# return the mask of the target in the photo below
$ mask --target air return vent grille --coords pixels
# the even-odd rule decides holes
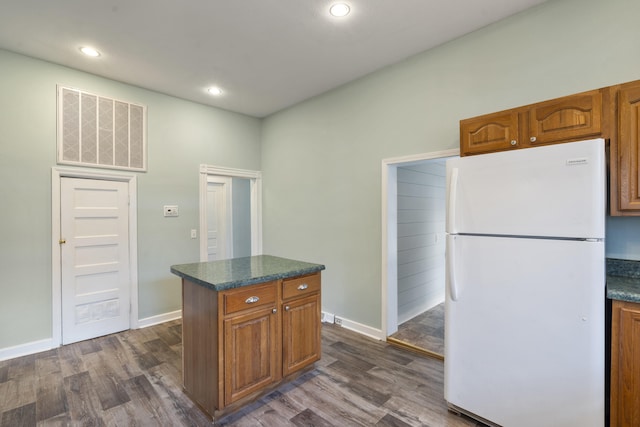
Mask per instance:
[[[92,94],[75,89],[58,86],[58,163],[85,166],[142,171],[146,171],[146,106],[130,103]]]

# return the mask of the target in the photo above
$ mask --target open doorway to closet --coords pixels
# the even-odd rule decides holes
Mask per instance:
[[[408,348],[440,359],[444,359],[445,244],[446,192],[445,159],[458,156],[458,149],[383,161],[383,197],[383,319],[386,340],[391,344]]]

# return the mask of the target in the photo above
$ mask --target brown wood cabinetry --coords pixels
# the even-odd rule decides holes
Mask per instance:
[[[467,119],[460,122],[460,142],[461,156],[524,148],[528,148],[541,145],[566,142],[602,136],[605,117],[603,113],[603,100],[606,90],[595,90],[500,112]]]
[[[611,427],[635,427],[640,425],[640,304],[614,300],[612,304],[611,363],[611,413],[610,422]]]
[[[507,150],[517,146],[519,136],[519,117],[518,110],[510,110],[502,112],[491,114],[460,121],[460,126],[461,148],[461,155],[479,154],[484,153]]]
[[[224,321],[224,400],[224,404],[228,405],[265,387],[277,380],[277,360],[276,356],[278,337],[276,309],[274,300],[272,306],[253,308],[227,317]],[[273,283],[273,293],[275,298],[275,282]]]
[[[612,215],[640,215],[640,171],[639,167],[640,151],[640,80],[615,87],[615,115],[617,122],[615,144],[612,137],[610,160],[611,195],[610,199]]]
[[[531,146],[565,142],[598,137],[602,135],[603,111],[603,90],[598,90],[587,92],[531,105],[528,109],[528,128],[521,137],[526,142]]]
[[[320,317],[321,313],[320,288],[320,275],[315,275],[283,281],[283,306],[282,317],[283,323],[282,327],[283,333],[283,375],[288,375],[309,365],[320,359],[321,339]]]
[[[255,398],[320,359],[321,351],[320,333],[321,277],[319,272],[309,275],[251,285],[217,292],[183,278],[183,375],[185,392],[207,413],[212,417],[224,414]]]

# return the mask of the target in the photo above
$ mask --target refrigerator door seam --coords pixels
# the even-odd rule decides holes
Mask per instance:
[[[602,242],[605,240],[602,238],[570,237],[548,236],[541,236],[519,235],[502,234],[478,233],[449,233],[461,236],[480,237],[491,237],[506,238],[521,239],[544,240],[551,240],[570,241],[593,242]]]

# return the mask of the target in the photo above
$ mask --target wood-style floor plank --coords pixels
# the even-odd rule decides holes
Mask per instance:
[[[74,344],[37,354],[0,362],[0,427],[35,426],[207,426],[214,425],[182,391],[181,321],[173,321],[143,329],[127,331]],[[216,421],[216,426],[272,426],[285,427],[308,426],[377,426],[384,427],[431,426],[471,427],[480,425],[469,419],[448,412],[443,396],[443,362],[399,349],[334,325],[322,325],[323,355],[314,368],[256,401]]]

